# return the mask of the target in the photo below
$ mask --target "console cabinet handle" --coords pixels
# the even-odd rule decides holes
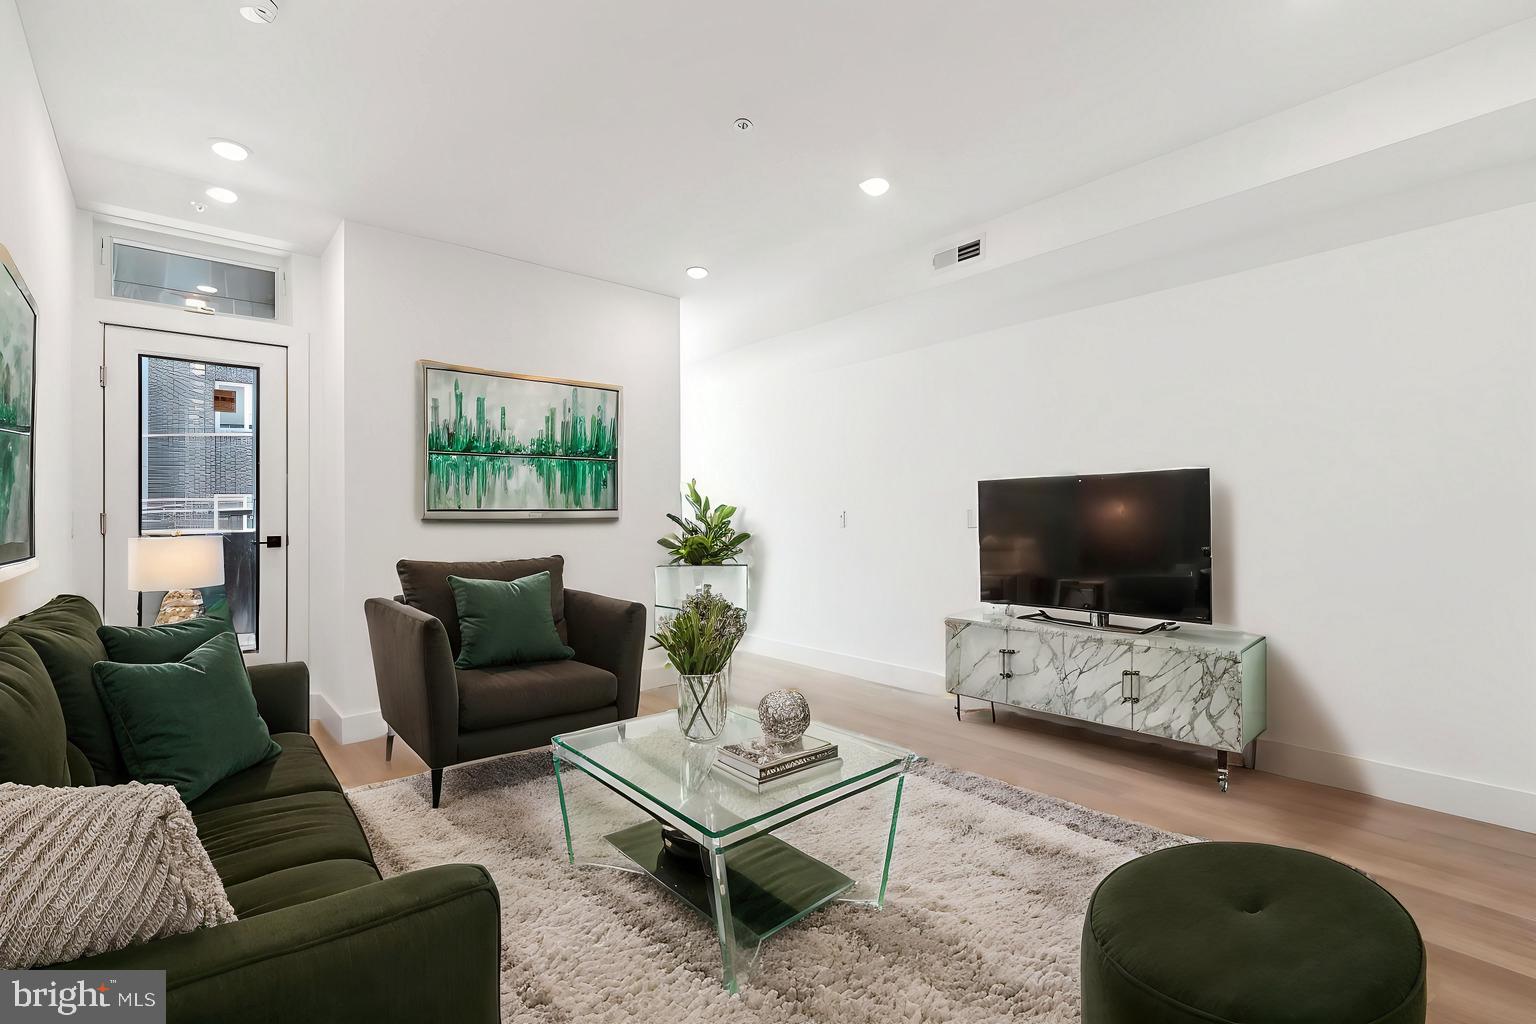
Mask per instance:
[[[1130,688],[1130,680],[1131,672],[1128,670],[1123,670],[1121,674],[1121,702],[1125,703],[1132,700]]]

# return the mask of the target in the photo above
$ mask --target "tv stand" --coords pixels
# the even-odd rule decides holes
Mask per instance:
[[[961,697],[997,704],[1196,745],[1214,752],[1217,784],[1227,791],[1229,753],[1244,753],[1244,765],[1252,766],[1255,751],[1251,745],[1266,727],[1266,638],[1224,627],[1188,624],[1175,631],[1154,625],[1150,631],[1095,623],[1075,623],[1015,607],[986,605],[946,618],[946,688],[955,698],[958,718]]]
[[[1157,632],[1170,632],[1179,629],[1179,623],[1171,621],[1160,622],[1146,627],[1138,627],[1110,624],[1108,612],[1090,612],[1088,621],[1056,617],[1044,611],[1036,611],[1032,613],[1013,616],[1017,620],[1036,620],[1088,629],[1137,635],[1145,635]]]

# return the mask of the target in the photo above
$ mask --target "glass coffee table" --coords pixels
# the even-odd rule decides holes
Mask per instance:
[[[761,944],[784,927],[837,900],[880,908],[884,903],[905,775],[921,757],[908,750],[816,722],[806,733],[838,744],[840,759],[757,788],[713,768],[716,746],[687,742],[673,711],[559,735],[552,742],[569,862],[646,874],[713,924],[719,943],[725,987],[736,992],[754,967]],[[735,707],[729,712],[723,743],[745,742],[760,734],[755,712]]]

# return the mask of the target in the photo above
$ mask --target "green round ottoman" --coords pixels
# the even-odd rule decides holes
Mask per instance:
[[[1198,843],[1159,851],[1130,862],[1110,873],[1095,890],[1085,919],[1081,953],[1082,1022],[1090,1024],[1423,1024],[1426,1014],[1425,949],[1413,919],[1395,898],[1368,877],[1326,857],[1298,850],[1260,844]]]

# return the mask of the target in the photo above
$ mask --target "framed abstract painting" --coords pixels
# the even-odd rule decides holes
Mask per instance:
[[[0,245],[0,579],[12,577],[35,567],[36,555],[34,512],[34,383],[37,323],[36,304],[8,250]]]
[[[621,489],[621,386],[493,371],[423,360],[419,362],[419,452],[422,519],[480,520],[567,518],[611,519],[619,517]]]

